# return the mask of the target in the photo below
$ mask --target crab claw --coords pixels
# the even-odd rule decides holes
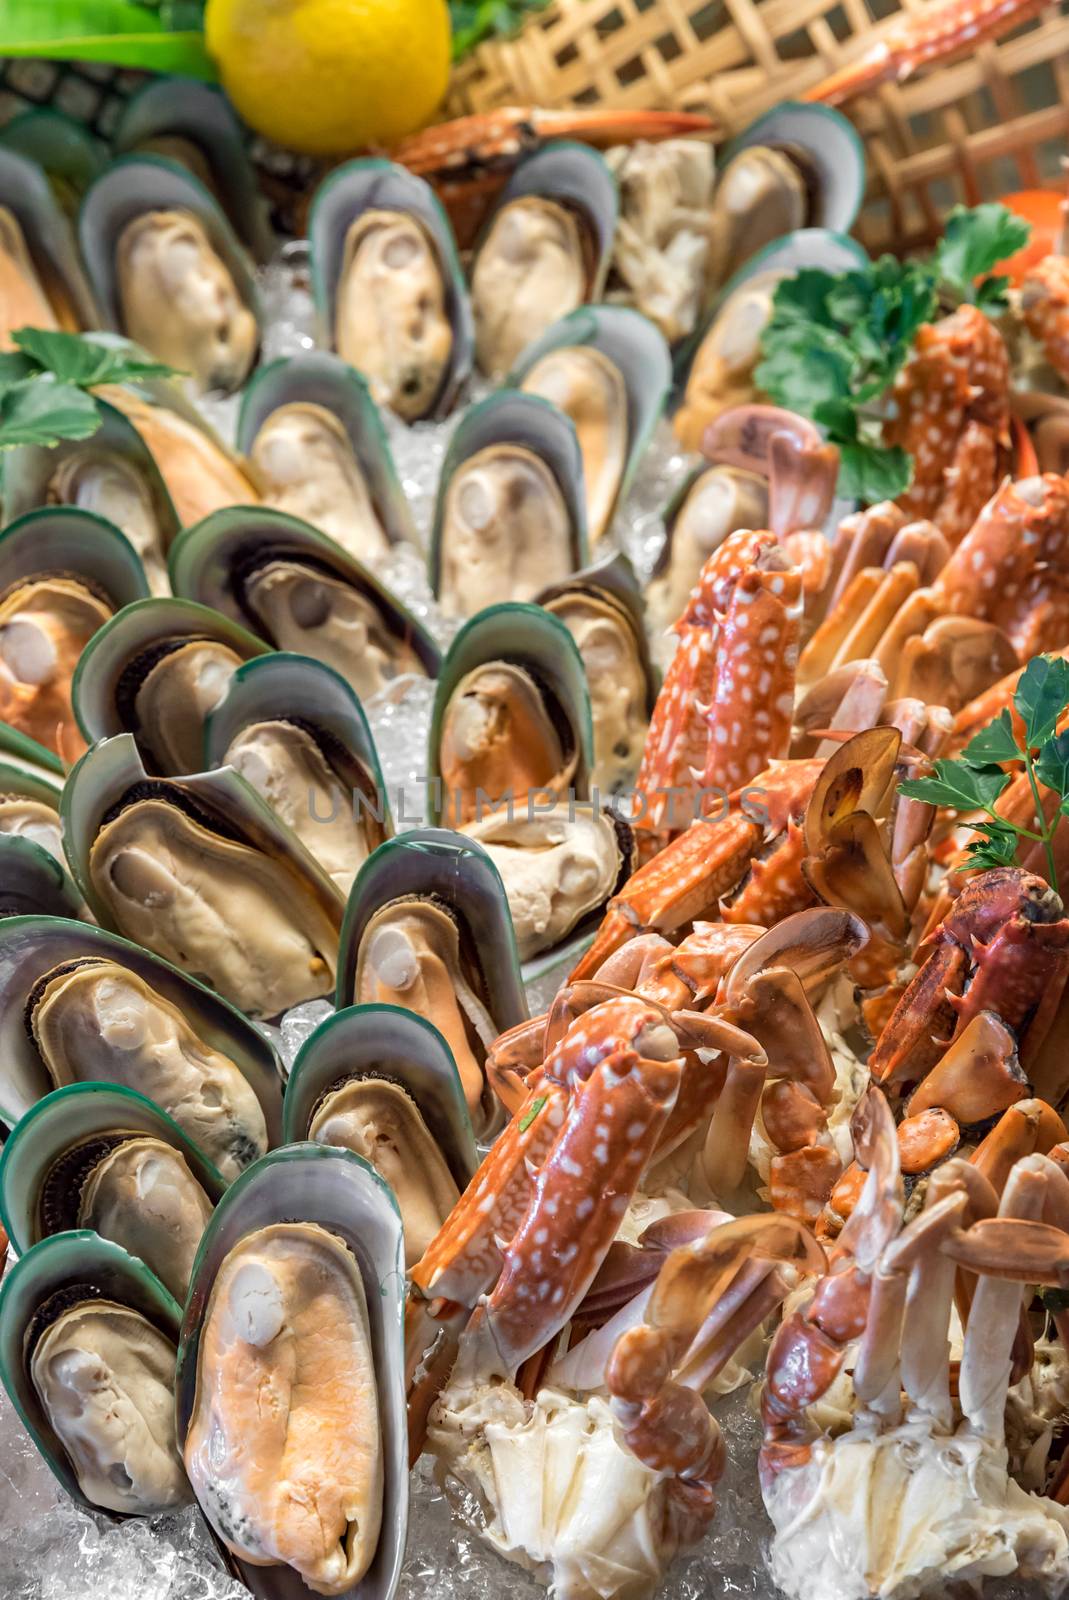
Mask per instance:
[[[705,430],[701,450],[708,460],[756,472],[769,480],[769,527],[780,539],[796,530],[822,527],[831,509],[839,467],[839,449],[826,443],[815,426],[793,413],[780,408],[756,404],[730,408],[719,415]]]

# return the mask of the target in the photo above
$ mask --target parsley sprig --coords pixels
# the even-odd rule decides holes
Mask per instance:
[[[176,376],[174,369],[155,361],[131,342],[23,327],[12,335],[15,351],[0,354],[0,451],[28,444],[52,447],[64,440],[82,440],[92,436],[100,426],[100,414],[90,391],[97,386]]]
[[[1030,226],[999,204],[952,211],[938,248],[926,259],[902,261],[889,255],[840,275],[807,268],[777,285],[770,320],[762,336],[762,360],[755,373],[757,384],[774,402],[817,421],[840,450],[839,494],[869,502],[900,495],[910,483],[912,462],[903,448],[882,444],[880,402],[908,358],[918,331],[946,301],[969,302],[990,314],[1005,308],[1007,278],[990,275],[993,267],[1027,243]]]
[[[1050,885],[1058,889],[1052,841],[1061,816],[1069,814],[1069,730],[1058,733],[1056,727],[1069,706],[1069,659],[1045,655],[1033,658],[1022,673],[1012,700],[1024,731],[1019,740],[1012,715],[1008,707],[976,734],[957,758],[936,760],[932,776],[904,781],[900,786],[901,794],[935,805],[985,813],[986,820],[975,824],[978,837],[968,845],[968,860],[960,870],[1015,864],[1021,838],[1044,845]],[[998,813],[995,802],[1021,771],[1027,776],[1035,809],[1035,829],[1016,824]],[[1054,791],[1059,803],[1047,821],[1041,790]]]

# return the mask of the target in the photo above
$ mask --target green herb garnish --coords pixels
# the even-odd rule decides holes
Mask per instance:
[[[907,797],[954,809],[983,811],[988,819],[974,824],[979,837],[968,845],[968,861],[957,871],[1015,864],[1021,838],[1043,844],[1051,887],[1058,889],[1052,841],[1061,816],[1069,814],[1069,732],[1056,733],[1057,724],[1069,706],[1069,661],[1060,657],[1040,656],[1031,659],[1021,676],[1013,696],[1014,707],[1023,724],[1023,740],[1019,740],[1008,708],[972,738],[958,758],[936,760],[933,775],[901,782],[900,792]],[[1026,774],[1034,802],[1036,828],[1023,827],[997,814],[996,802],[1016,775]],[[1060,802],[1046,821],[1042,789],[1053,792]]]
[[[818,422],[840,450],[839,494],[871,503],[900,495],[909,485],[913,464],[903,448],[882,444],[880,402],[909,357],[919,328],[934,318],[943,300],[969,301],[987,313],[1003,309],[1007,279],[981,276],[1028,241],[1030,226],[1001,205],[991,204],[951,212],[940,246],[928,259],[901,261],[890,255],[838,275],[807,268],[777,284],[771,318],[762,336],[762,361],[754,374],[759,387],[774,402]]]
[[[100,385],[139,381],[148,378],[177,376],[174,369],[155,361],[135,345],[122,341],[24,327],[11,335],[17,350],[0,356],[0,451],[28,444],[52,447],[64,440],[82,440],[92,436],[100,426],[100,413],[89,390]]]
[[[536,1099],[528,1110],[520,1120],[519,1131],[524,1133],[528,1129],[544,1107],[548,1097],[542,1096]]]

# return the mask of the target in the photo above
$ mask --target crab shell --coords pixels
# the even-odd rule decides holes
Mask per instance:
[[[441,829],[413,829],[381,846],[361,869],[349,898],[339,956],[336,1002],[339,1009],[357,1002],[382,1001],[422,1015],[439,1030],[452,1051],[477,1134],[484,1138],[500,1124],[500,1111],[484,1079],[485,1055],[494,1037],[528,1016],[508,902],[499,875],[484,850],[467,836]]]
[[[149,779],[130,735],[118,735],[95,745],[69,777],[64,796],[64,840],[74,874],[100,923],[129,933],[198,976],[203,973],[219,991],[252,1014],[271,1016],[327,991],[334,981],[338,934],[344,903],[337,889],[295,837],[238,774],[228,769],[180,779]]]
[[[324,342],[362,369],[377,402],[388,405],[409,422],[450,412],[471,370],[473,335],[470,307],[450,224],[431,188],[422,179],[382,159],[347,162],[327,176],[313,197],[308,224],[314,294]],[[353,285],[355,272],[367,284]]]
[[[676,373],[686,390],[673,422],[675,432],[685,448],[698,450],[707,425],[724,411],[741,404],[752,403],[757,394],[753,373],[760,355],[760,337],[771,313],[772,296],[779,281],[809,266],[837,273],[864,264],[868,258],[860,245],[845,236],[822,228],[804,228],[770,244],[750,258],[719,290],[708,315],[697,334],[680,353]]]
[[[435,1234],[477,1168],[478,1157],[468,1109],[456,1064],[444,1038],[426,1018],[391,1005],[371,1004],[348,1007],[328,1018],[301,1047],[287,1084],[284,1108],[284,1135],[288,1143],[309,1139],[350,1149],[370,1162],[393,1190],[404,1223],[406,1266],[414,1264],[429,1242],[428,1223]]]
[[[573,422],[542,398],[504,389],[467,411],[453,434],[440,474],[428,558],[429,584],[447,615],[464,617],[505,601],[530,601],[549,578],[558,582],[586,561],[586,520],[583,490],[583,462]]]
[[[491,607],[472,618],[453,641],[439,676],[428,745],[428,814],[433,821],[457,817],[466,822],[506,800],[522,809],[529,794],[571,791],[575,799],[588,800],[593,758],[593,733],[589,694],[581,656],[563,622],[536,606],[511,604]]]
[[[98,326],[99,315],[94,297],[81,266],[69,221],[58,204],[43,170],[33,161],[9,147],[0,148],[0,350],[11,350],[11,333],[26,325],[71,331]]]
[[[363,699],[405,673],[436,677],[442,656],[431,635],[374,576],[316,528],[264,506],[223,511],[184,531],[172,550],[171,575],[174,592],[217,609],[237,623],[256,628],[276,647],[295,650],[334,667]]]
[[[83,1510],[117,1516],[173,1510],[191,1499],[177,1452],[173,1419],[174,1366],[181,1316],[177,1303],[146,1266],[112,1242],[85,1231],[58,1234],[32,1247],[6,1272],[0,1292],[0,1378],[24,1426],[59,1484]],[[95,1351],[99,1373],[79,1396],[64,1380],[64,1366],[85,1369],[79,1350]],[[45,1355],[64,1336],[67,1352],[50,1374],[43,1371]],[[34,1373],[49,1389],[53,1406],[45,1405]],[[104,1329],[96,1319],[105,1312]]]
[[[508,382],[552,401],[573,419],[582,455],[587,504],[587,526],[591,544],[596,544],[609,530],[616,509],[625,496],[664,407],[671,383],[671,360],[667,344],[655,326],[639,314],[622,306],[585,306],[558,321],[524,351]]]
[[[601,795],[624,791],[637,773],[660,681],[650,659],[642,597],[627,557],[618,552],[538,595],[538,603],[564,623],[576,644],[582,660],[590,696],[594,744],[594,764],[590,781]]]
[[[111,1085],[78,1083],[52,1092],[25,1114],[5,1144],[0,1161],[0,1212],[7,1232],[20,1255],[44,1237],[73,1228],[91,1229],[142,1259],[180,1302],[185,1298],[193,1259],[210,1212],[225,1191],[226,1181],[200,1150],[158,1106],[133,1090]]]
[[[272,363],[257,373],[244,392],[238,426],[238,447],[255,463],[267,503],[316,525],[355,558],[371,565],[396,544],[417,542],[411,512],[399,482],[381,417],[361,374],[334,355],[323,352],[306,352]]]
[[[615,181],[604,159],[588,147],[563,141],[548,144],[520,164],[509,179],[475,249],[471,276],[477,362],[488,376],[500,376],[512,369],[524,348],[543,333],[548,326],[583,303],[599,299],[608,269],[619,206]]]
[[[185,165],[219,203],[241,241],[258,262],[268,262],[276,247],[267,207],[246,149],[242,129],[227,98],[217,89],[186,78],[150,80],[125,102],[112,139],[117,153],[158,154]]]
[[[176,1428],[195,1493],[210,1524],[235,1556],[238,1575],[258,1600],[307,1600],[308,1591],[389,1600],[399,1579],[407,1527],[408,1479],[403,1350],[404,1272],[402,1226],[392,1194],[368,1165],[348,1151],[301,1143],[267,1156],[234,1185],[217,1208],[205,1235],[183,1321],[176,1380]],[[322,1262],[323,1316],[334,1337],[324,1340],[319,1320],[302,1299],[304,1259]],[[258,1373],[271,1382],[278,1407],[267,1415],[248,1405]],[[235,1327],[227,1312],[243,1307],[245,1287],[265,1290],[251,1321]],[[308,1384],[300,1404],[309,1427],[288,1427],[297,1383]],[[323,1520],[302,1518],[301,1503],[315,1504]],[[307,1583],[292,1566],[278,1564],[285,1555],[300,1561]],[[348,1402],[333,1413],[329,1402],[335,1391]]]
[[[348,685],[330,668],[301,656],[273,651],[239,667],[219,705],[207,716],[205,728],[205,764],[209,767],[232,765],[297,836],[345,895],[365,858],[394,832],[388,798],[376,749],[362,707]]]
[[[155,598],[128,605],[97,633],[80,659],[73,690],[76,715],[90,743],[121,733],[132,733],[157,773],[180,775],[204,770],[204,729],[206,718],[225,695],[229,682],[242,663],[269,653],[268,645],[221,614],[187,600]]]
[[[259,342],[260,305],[252,268],[221,209],[200,182],[182,166],[160,157],[128,156],[118,159],[88,190],[79,217],[79,239],[88,270],[109,327],[132,337],[162,361],[192,375],[199,389],[240,387],[254,362]]]
[[[39,445],[22,445],[5,454],[5,514],[14,521],[29,512],[46,506],[67,505],[101,517],[119,527],[141,562],[151,594],[168,594],[166,551],[182,525],[151,453],[130,421],[105,401],[96,400],[101,427],[86,441],[61,441],[54,449]]]

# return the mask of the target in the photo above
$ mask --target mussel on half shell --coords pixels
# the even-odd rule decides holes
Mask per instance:
[[[176,593],[212,606],[235,621],[252,627],[278,649],[304,654],[335,669],[364,701],[403,675],[436,676],[441,657],[433,638],[372,574],[318,530],[280,512],[264,507],[218,512],[182,534],[172,550],[171,575]]]
[[[308,352],[273,363],[258,373],[245,392],[238,428],[239,444],[254,465],[267,505],[314,525],[355,558],[373,569],[397,543],[415,543],[416,535],[407,501],[399,483],[382,420],[364,379],[353,367],[326,352]]]
[[[561,142],[548,144],[520,164],[508,182],[476,248],[471,277],[476,356],[481,372],[500,378],[514,366],[523,349],[550,325],[585,302],[598,299],[607,271],[619,205],[615,182],[601,155],[588,147]]]
[[[259,343],[259,304],[251,267],[218,204],[191,173],[176,163],[159,156],[120,157],[91,187],[80,210],[79,234],[89,273],[111,328],[131,338],[159,360],[190,376],[199,390],[235,390],[244,382],[255,360]]]
[[[157,779],[147,776],[130,735],[120,735],[94,745],[69,778],[64,799],[64,838],[73,869],[98,919],[212,986],[248,1014],[270,1018],[297,1004],[329,992],[334,979],[343,898],[290,830],[286,829],[245,781],[229,768],[180,779]]]
[[[174,1412],[175,1372],[180,1307],[146,1266],[115,1244],[86,1232],[67,1232],[44,1240],[25,1253],[6,1273],[0,1294],[0,1376],[21,1418],[60,1485],[84,1508],[120,1516],[149,1515],[175,1510],[193,1499],[177,1447]]]
[[[401,1222],[391,1193],[369,1166],[348,1151],[301,1143],[266,1157],[224,1196],[206,1232],[185,1313],[177,1374],[177,1428],[187,1472],[202,1510],[255,1596],[296,1600],[310,1591],[328,1595],[365,1594],[368,1600],[389,1600],[397,1583],[405,1543],[408,1491],[403,1346],[404,1277]],[[266,1389],[273,1398],[269,1407],[257,1400]]]
[[[447,617],[468,617],[497,603],[530,601],[547,582],[560,582],[585,561],[586,537],[582,460],[574,425],[545,400],[506,389],[467,411],[451,440],[440,475],[429,559],[430,582]]]
[[[374,400],[409,422],[447,414],[470,371],[472,343],[471,313],[449,222],[430,186],[405,169],[382,160],[354,160],[328,175],[313,198],[308,225],[317,308],[330,346],[367,379]]]
[[[392,1188],[404,1225],[406,1267],[418,1260],[450,1212],[479,1163],[470,1118],[456,1065],[442,1034],[422,1016],[383,1003],[347,1007],[326,1020],[302,1046],[287,1084],[284,1114],[286,1137],[345,1148],[366,1159]]]

